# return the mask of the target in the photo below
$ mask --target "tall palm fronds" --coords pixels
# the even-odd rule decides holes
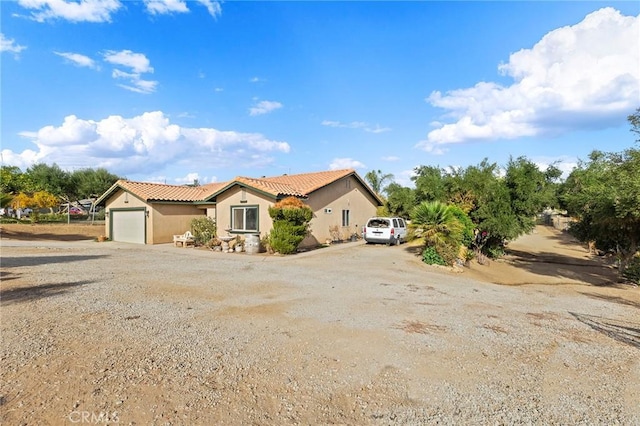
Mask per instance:
[[[437,201],[424,202],[415,207],[411,214],[412,223],[415,227],[420,228],[427,247],[434,247],[438,253],[448,264],[452,264],[456,258],[462,241],[463,231],[464,227],[456,217],[452,207]]]

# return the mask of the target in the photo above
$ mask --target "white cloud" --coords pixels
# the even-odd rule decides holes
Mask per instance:
[[[8,52],[13,53],[16,58],[20,55],[18,54],[28,47],[16,44],[14,39],[5,38],[4,34],[0,32],[0,52]]]
[[[213,91],[218,92],[223,92],[224,90],[223,88],[217,87],[213,89],[215,90]]]
[[[53,53],[66,59],[73,64],[80,67],[84,67],[96,69],[100,69],[95,62],[95,61],[87,56],[80,54],[76,53],[64,52],[55,52]]]
[[[35,132],[23,131],[20,136],[31,139],[38,149],[17,153],[6,149],[2,151],[4,162],[9,165],[29,166],[36,162],[55,163],[67,169],[104,167],[116,174],[155,174],[165,168],[177,165],[189,169],[236,166],[240,164],[247,166],[258,166],[272,163],[271,153],[288,153],[290,149],[289,143],[267,139],[263,134],[219,130],[211,128],[188,128],[172,124],[167,116],[161,111],[154,111],[130,118],[111,116],[98,121],[80,119],[74,115],[66,117],[60,126],[46,126]]]
[[[283,105],[279,102],[273,101],[260,101],[249,109],[249,115],[254,116],[261,115],[269,113],[277,109],[282,108]]]
[[[337,128],[342,128],[361,129],[367,132],[372,133],[381,133],[393,130],[388,127],[381,127],[377,124],[373,127],[365,122],[355,121],[348,123],[344,123],[339,121],[325,120],[321,124],[325,126]]]
[[[200,182],[201,184],[200,180],[199,173],[195,172],[191,172],[193,173],[188,173],[186,176],[177,178],[174,179],[176,183],[181,184],[192,184],[196,181]]]
[[[145,7],[149,13],[153,15],[160,14],[183,13],[190,12],[184,0],[144,0]]]
[[[412,178],[417,176],[414,168],[409,170],[405,170],[395,173],[394,174],[394,182],[404,187],[415,188],[415,183]]]
[[[329,165],[329,170],[351,169],[349,168],[357,169],[361,169],[366,167],[362,162],[349,158],[335,158]]]
[[[434,106],[445,109],[455,122],[446,124],[438,122],[431,123],[435,128],[416,146],[430,152],[444,152],[442,145],[477,140],[512,139],[529,136],[557,135],[583,128],[604,128],[619,124],[626,115],[635,108],[640,97],[640,17],[624,16],[612,8],[605,8],[590,14],[580,23],[551,31],[530,49],[523,49],[511,55],[508,63],[499,65],[499,72],[513,79],[513,84],[507,87],[491,82],[481,82],[470,88],[454,90],[443,94],[435,90],[426,100]]]
[[[207,8],[208,11],[211,16],[215,18],[216,17],[222,13],[220,2],[212,0],[195,0]]]
[[[29,17],[38,22],[44,22],[48,20],[61,19],[67,20],[73,22],[111,22],[111,15],[120,9],[123,5],[117,0],[82,0],[78,1],[62,0],[19,0],[18,4],[27,9],[34,10]]]
[[[251,78],[249,81],[253,83],[264,82],[267,80],[262,78],[256,76],[256,77]]]
[[[133,52],[129,50],[117,51],[108,51],[104,53],[104,60],[110,63],[130,68],[132,72],[125,72],[115,68],[112,73],[113,79],[123,79],[128,80],[128,84],[118,84],[118,86],[127,90],[143,94],[149,94],[155,92],[158,83],[157,81],[141,79],[141,73],[153,73],[154,69],[150,64],[149,59],[143,54]]]
[[[384,161],[394,162],[400,160],[400,158],[396,156],[385,156],[380,158]]]
[[[130,68],[134,72],[139,74],[142,73],[153,73],[154,69],[150,65],[150,61],[144,54],[132,52],[131,50],[123,50],[121,51],[106,51],[104,54],[105,61],[115,65],[119,65]]]

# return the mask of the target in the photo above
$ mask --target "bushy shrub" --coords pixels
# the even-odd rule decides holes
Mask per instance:
[[[493,259],[497,259],[501,257],[505,254],[504,248],[501,244],[499,245],[495,245],[489,246],[485,248],[486,253],[489,257]]]
[[[269,245],[273,251],[283,254],[290,254],[295,252],[300,242],[304,239],[305,235],[300,235],[300,231],[299,227],[288,222],[284,221],[275,221],[273,227],[270,233],[269,241]]]
[[[280,201],[268,209],[270,217],[273,219],[273,227],[269,235],[269,245],[271,249],[282,254],[290,254],[295,252],[298,246],[306,236],[308,234],[309,224],[313,216],[313,211],[300,200],[294,197],[289,197]]]
[[[445,260],[444,260],[433,246],[429,246],[424,249],[422,254],[422,258],[423,262],[429,264],[433,264],[445,266],[446,264]]]
[[[216,230],[217,230],[215,221],[211,217],[204,217],[195,218],[191,220],[190,227],[191,232],[193,235],[196,244],[203,245],[207,243],[212,240],[212,238],[216,236]]]
[[[459,222],[462,226],[461,235],[461,244],[466,247],[471,247],[474,239],[474,232],[475,226],[467,214],[461,208],[456,205],[452,205],[448,208],[450,208],[452,214]]]
[[[640,256],[635,256],[627,265],[625,269],[622,274],[623,276],[636,284],[640,284]]]

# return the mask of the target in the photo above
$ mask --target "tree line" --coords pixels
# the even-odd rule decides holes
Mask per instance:
[[[481,163],[464,168],[423,166],[414,168],[414,189],[391,181],[394,176],[375,169],[364,176],[375,192],[384,195],[385,204],[380,214],[410,218],[429,236],[435,232],[436,238],[426,243],[430,258],[438,263],[445,258],[450,261],[456,244],[466,245],[489,255],[498,256],[502,251],[503,243],[531,231],[536,223],[536,216],[547,208],[563,210],[573,218],[569,231],[583,242],[594,242],[600,251],[615,253],[621,273],[639,279],[640,275],[640,261],[637,256],[640,239],[640,149],[633,147],[620,152],[593,151],[586,160],[582,160],[566,179],[562,179],[562,171],[554,164],[543,170],[526,157],[510,158],[505,168],[485,158]],[[628,119],[636,144],[640,143],[640,107]],[[465,243],[461,233],[469,231],[468,218],[475,233],[471,243]],[[451,240],[448,250],[434,241],[446,241]],[[446,213],[447,205],[454,209]]]
[[[0,205],[4,207],[25,208],[51,208],[61,204],[83,199],[95,198],[101,195],[115,183],[120,177],[107,171],[103,168],[93,169],[89,168],[70,172],[62,169],[56,163],[52,165],[42,164],[36,164],[28,168],[23,172],[19,167],[1,165],[0,170]]]

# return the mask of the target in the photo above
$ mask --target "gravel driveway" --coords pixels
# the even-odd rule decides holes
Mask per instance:
[[[350,243],[289,257],[215,253],[199,249],[86,242],[27,242],[2,240],[2,260],[0,420],[1,424],[156,424],[161,425],[264,424],[640,424],[640,306],[600,295],[591,287],[501,286],[477,282],[423,265],[406,247],[372,246]]]

